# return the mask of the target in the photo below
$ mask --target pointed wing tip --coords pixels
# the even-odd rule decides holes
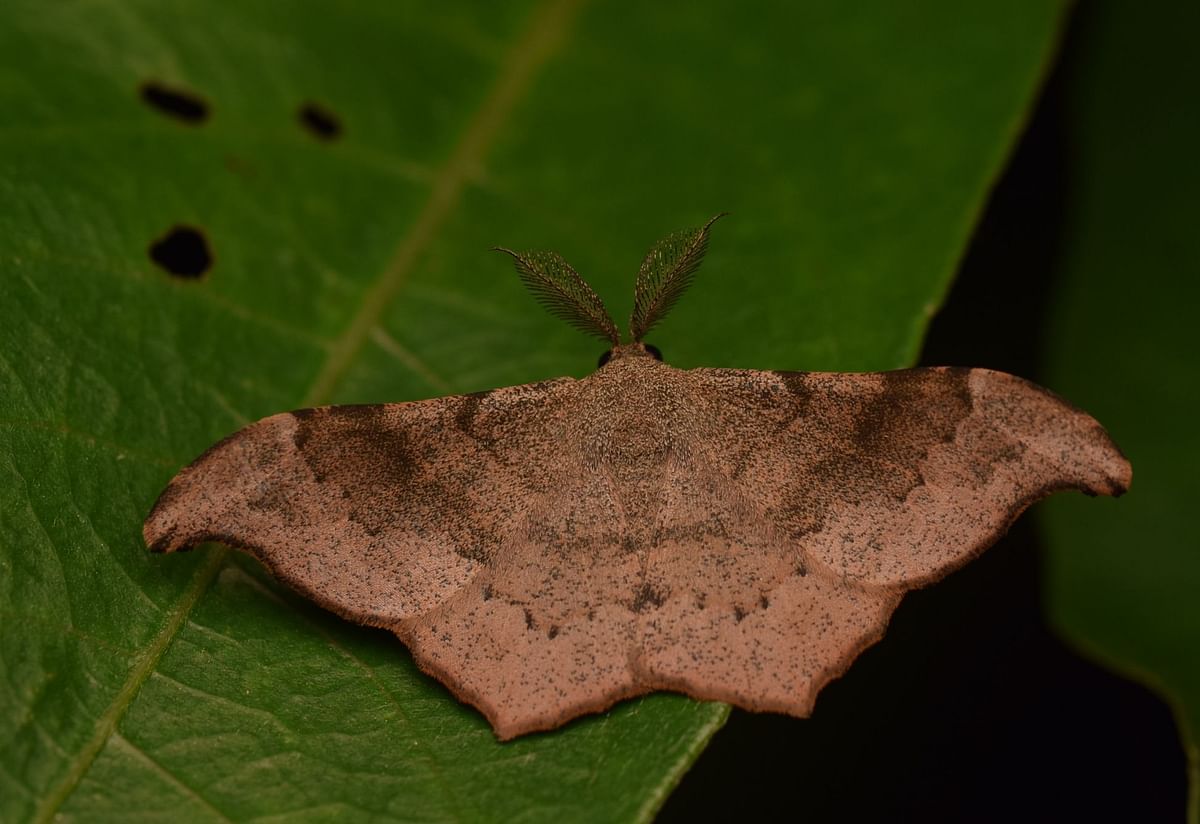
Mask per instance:
[[[177,497],[178,474],[162,491],[149,512],[143,524],[142,535],[145,546],[150,552],[160,554],[172,552],[180,548],[173,540],[176,530],[174,526],[175,518],[170,515],[173,500]]]
[[[489,723],[497,740],[504,744],[524,736],[540,733],[552,733],[570,724],[593,718],[608,711],[616,704],[642,693],[622,691],[606,696],[601,700],[589,702],[574,707],[545,712],[515,714],[498,709],[495,705],[472,702]]]
[[[228,522],[229,502],[244,502],[245,496],[263,476],[263,469],[252,460],[263,449],[294,450],[294,435],[298,422],[310,417],[320,409],[301,409],[270,416],[247,426],[216,442],[178,472],[163,489],[145,519],[142,534],[147,550],[156,553],[169,553],[188,550],[202,543],[215,540],[232,545],[237,532]]]
[[[157,554],[169,554],[177,552],[188,551],[194,547],[195,543],[177,540],[170,533],[153,540],[146,539],[147,550],[152,553]]]
[[[179,534],[178,521],[172,503],[176,494],[176,481],[173,480],[163,492],[144,522],[142,532],[143,540],[148,551],[157,554],[166,554],[189,549],[198,542],[189,540],[189,536]]]
[[[619,703],[652,691],[653,687],[633,680],[599,694],[574,701],[538,705],[527,700],[511,700],[512,694],[505,690],[498,691],[484,687],[465,676],[456,662],[440,656],[428,646],[428,640],[412,632],[412,625],[386,626],[409,648],[413,661],[422,672],[436,680],[460,702],[474,708],[487,722],[498,742],[506,743],[531,734],[553,732],[570,723],[588,719],[606,712]]]
[[[147,550],[152,553],[159,554],[164,554],[171,551],[169,534],[159,532],[148,520],[143,527],[143,540]]]
[[[496,739],[503,744],[531,734],[554,732],[569,723],[605,712],[621,701],[640,695],[646,691],[633,688],[613,691],[596,699],[580,702],[570,706],[533,707],[527,704],[513,704],[497,700],[497,696],[470,687],[448,668],[434,664],[414,652],[414,659],[420,669],[438,680],[461,702],[474,707],[489,724]],[[404,635],[397,633],[408,646]]]
[[[1101,478],[1100,482],[1086,486],[1085,491],[1091,494],[1120,497],[1130,490],[1132,482],[1132,465],[1101,424],[1081,411],[1077,413],[1086,416],[1092,427],[1088,445],[1094,450],[1096,470]]]
[[[1116,459],[1115,472],[1111,473],[1107,479],[1107,489],[1103,490],[1101,494],[1106,494],[1118,499],[1130,490],[1132,483],[1132,465],[1114,446],[1116,453]]]
[[[1132,482],[1132,465],[1102,425],[1089,414],[1051,390],[1018,376],[990,369],[970,369],[965,372],[971,382],[973,397],[988,400],[1000,399],[1006,404],[1018,403],[1031,417],[1013,431],[1026,442],[1040,443],[1045,454],[1057,456],[1056,461],[1060,474],[1048,483],[1044,495],[1058,489],[1078,489],[1089,495],[1121,496],[1129,490]]]
[[[532,733],[541,730],[533,729],[525,729],[517,725],[503,723],[488,717],[494,735],[498,742],[503,743],[508,743],[524,735]]]
[[[422,672],[438,681],[460,702],[473,708],[486,720],[498,742],[507,743],[521,737],[535,733],[552,731],[569,719],[553,717],[544,712],[531,712],[527,706],[524,711],[516,712],[500,703],[484,691],[474,689],[458,677],[453,668],[426,657],[407,633],[391,628],[413,655],[414,662]]]

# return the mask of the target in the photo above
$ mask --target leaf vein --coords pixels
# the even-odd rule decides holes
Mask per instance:
[[[457,146],[435,178],[428,200],[408,233],[401,240],[386,267],[367,293],[345,332],[333,344],[328,357],[303,400],[303,407],[327,402],[384,311],[398,293],[414,265],[454,209],[463,190],[517,104],[530,87],[534,75],[557,49],[585,0],[549,0],[534,12],[531,22],[509,52],[496,83],[468,125]],[[136,661],[129,677],[97,722],[92,735],[60,781],[43,798],[32,820],[48,822],[72,793],[116,729],[120,720],[222,565],[229,551],[223,546],[209,553],[153,641]]]
[[[215,575],[229,550],[223,547],[212,551],[197,569],[189,585],[150,644],[135,661],[128,678],[94,726],[92,735],[71,764],[62,779],[44,795],[33,816],[33,821],[46,822],[51,821],[66,799],[75,789],[115,730],[117,725],[143,684],[154,670],[160,658]]]
[[[398,294],[412,269],[457,205],[460,194],[484,159],[488,150],[515,107],[530,86],[534,75],[557,49],[584,0],[551,0],[536,12],[530,25],[511,49],[497,82],[468,125],[461,140],[435,178],[427,201],[408,232],[400,241],[383,271],[365,295],[358,311],[344,332],[334,343],[329,356],[313,383],[303,405],[314,406],[329,400],[372,329],[378,324],[385,309]]]
[[[114,733],[113,738],[114,745],[122,746],[136,758],[141,761],[164,778],[170,784],[188,797],[196,801],[222,821],[231,822],[232,820],[215,806],[196,791],[189,787],[173,773],[156,760],[150,757],[146,751],[119,733]]]

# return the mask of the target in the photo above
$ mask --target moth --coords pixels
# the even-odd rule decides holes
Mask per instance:
[[[672,368],[644,338],[691,285],[707,247],[714,218],[701,227],[673,234],[653,245],[638,271],[629,342],[624,342],[599,296],[558,253],[508,251],[524,284],[552,313],[610,345],[591,375],[414,402],[304,409],[267,417],[213,446],[171,480],[144,523],[144,540],[153,552],[173,552],[214,540],[251,552],[284,583],[348,620],[391,630],[406,644],[419,667],[484,714],[501,740],[551,728],[633,696],[664,689],[755,710],[808,716],[819,691],[880,637],[905,591],[931,584],[985,549],[1033,502],[1061,488],[1119,496],[1131,482],[1131,467],[1095,419],[1019,376],[981,369],[923,368],[867,374]]]

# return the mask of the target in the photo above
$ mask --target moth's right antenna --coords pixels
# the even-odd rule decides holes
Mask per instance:
[[[617,328],[599,296],[558,253],[547,251],[517,252],[501,247],[493,247],[494,251],[504,252],[512,257],[520,278],[538,301],[552,314],[562,319],[583,332],[608,340],[616,347],[620,342]]]
[[[634,309],[631,319],[631,333],[633,341],[640,342],[653,326],[664,317],[691,283],[707,249],[710,226],[729,213],[721,213],[711,218],[703,227],[676,232],[657,242],[651,249],[642,263],[636,280]]]

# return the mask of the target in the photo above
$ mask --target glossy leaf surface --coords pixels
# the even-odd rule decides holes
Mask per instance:
[[[215,546],[178,558],[149,557],[140,541],[141,522],[164,482],[213,441],[266,414],[319,402],[397,401],[588,372],[598,347],[540,311],[490,245],[558,249],[595,285],[617,317],[628,317],[636,266],[653,239],[727,209],[693,292],[652,336],[673,364],[798,369],[879,369],[909,364],[1050,59],[1059,9],[1050,3],[790,4],[753,10],[712,4],[685,14],[655,4],[554,1],[456,6],[362,2],[347,10],[322,4],[6,3],[0,14],[0,603],[0,818],[240,820],[288,814],[294,819],[646,819],[723,718],[726,708],[660,694],[554,733],[499,746],[484,721],[418,672],[392,636],[347,625],[277,587],[258,566]],[[177,226],[197,232],[212,258],[201,277],[172,276],[148,252]]]

